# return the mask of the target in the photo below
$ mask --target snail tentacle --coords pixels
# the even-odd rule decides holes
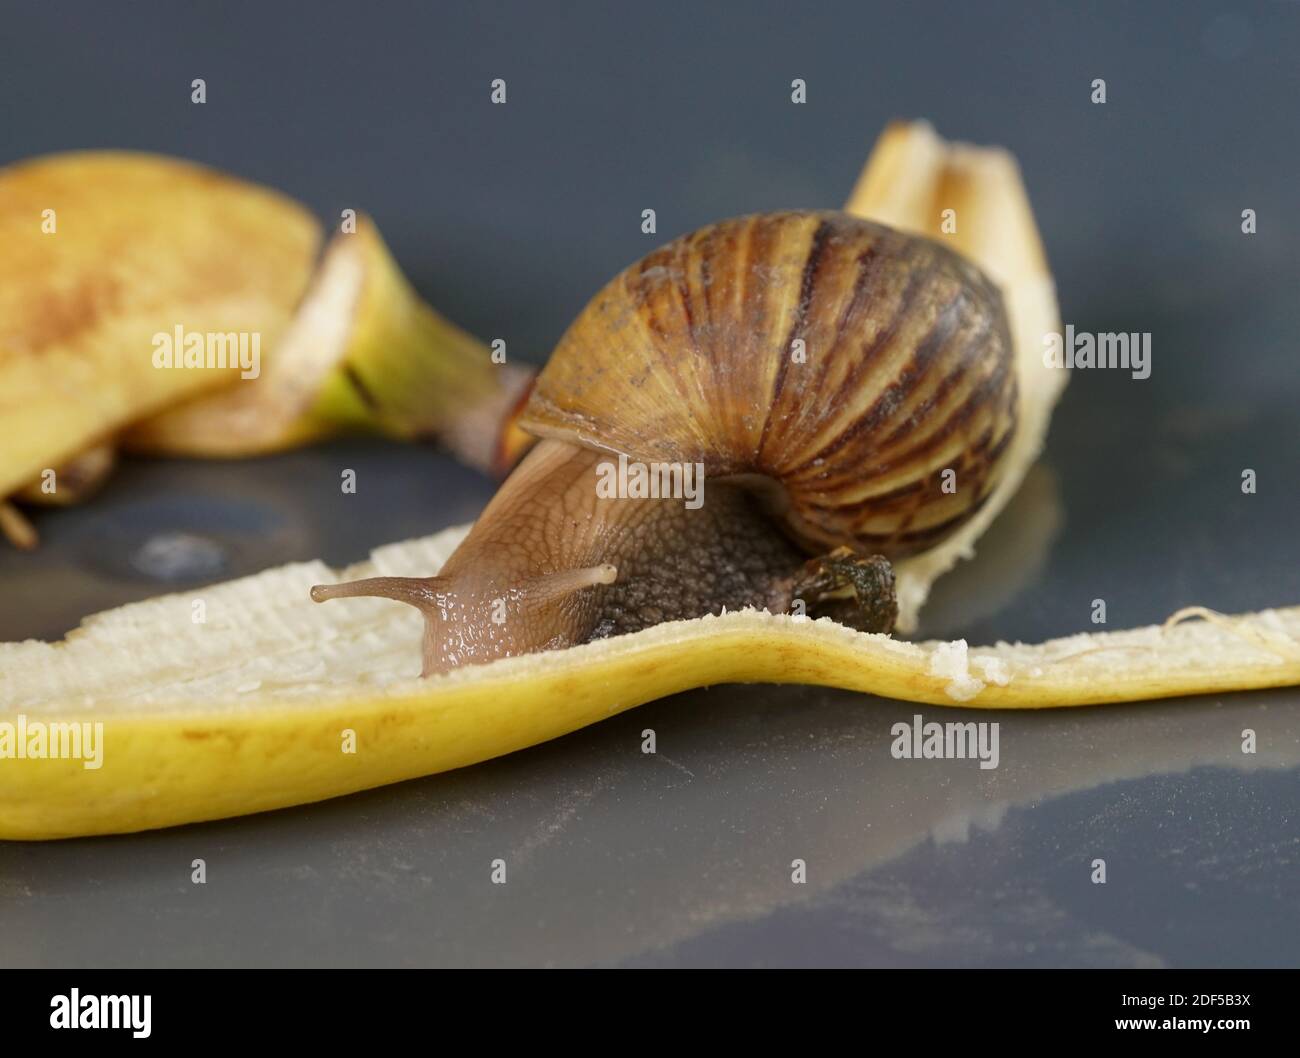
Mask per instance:
[[[594,566],[542,575],[529,581],[521,591],[527,593],[535,602],[548,602],[587,588],[613,584],[617,580],[618,568],[610,563],[602,563]]]
[[[405,602],[422,610],[435,604],[441,578],[418,578],[386,576],[326,585],[315,585],[310,590],[311,599],[319,603],[343,597],[379,597]]]

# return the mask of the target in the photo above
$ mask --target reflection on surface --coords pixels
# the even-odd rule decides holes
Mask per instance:
[[[1040,462],[1032,466],[1012,500],[976,544],[977,561],[962,561],[935,583],[921,621],[920,633],[914,639],[964,637],[978,619],[999,613],[1038,578],[1065,519],[1056,475],[1050,465]]]
[[[1209,768],[1240,774],[1246,783],[1300,764],[1300,713],[1288,692],[1044,713],[941,712],[832,690],[749,687],[698,691],[655,704],[545,746],[467,770],[302,809],[139,836],[0,848],[0,956],[6,964],[80,964],[138,960],[143,963],[556,963],[617,962],[679,950],[721,928],[776,922],[792,908],[813,906],[847,882],[870,888],[890,865],[917,849],[941,850],[953,869],[953,907],[992,886],[1014,894],[1030,879],[1059,867],[1046,845],[1019,845],[977,877],[962,876],[969,844],[998,829],[1008,812],[1051,813],[1063,794],[1097,789],[1104,811],[1115,812],[1118,783]],[[890,726],[916,713],[1001,722],[1001,767],[982,772],[974,761],[902,761],[890,757]],[[876,928],[873,950],[905,950],[918,941],[905,910],[916,882],[893,880],[875,896],[896,914]],[[1294,885],[1293,850],[1256,865],[1271,885]],[[1143,839],[1167,861],[1180,857],[1156,827]],[[200,855],[208,862],[208,886],[189,884],[190,861]],[[491,860],[507,861],[507,885],[490,884]],[[1242,755],[1241,730],[1257,730],[1258,754]],[[791,884],[790,863],[807,860],[808,884]],[[656,730],[658,754],[640,753],[645,728]],[[224,926],[216,938],[196,926],[215,915]],[[1033,911],[1036,889],[1005,928]],[[1203,865],[1182,863],[1180,878],[1195,880]],[[1132,864],[1112,892],[1131,892]]]

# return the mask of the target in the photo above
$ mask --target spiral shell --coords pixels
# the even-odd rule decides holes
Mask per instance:
[[[622,272],[590,302],[566,333],[542,373],[519,423],[526,431],[650,462],[702,462],[709,477],[753,475],[780,483],[768,496],[791,535],[810,550],[852,544],[894,558],[931,548],[978,510],[996,484],[1016,423],[1016,377],[1006,317],[999,291],[975,266],[937,243],[837,212],[784,212],[726,220],[674,240]]]

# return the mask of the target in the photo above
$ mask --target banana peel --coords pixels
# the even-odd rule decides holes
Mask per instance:
[[[0,501],[0,534],[19,550],[33,550],[39,545],[39,537],[35,528],[18,507],[7,501]]]
[[[354,231],[335,234],[299,311],[256,384],[227,388],[167,411],[129,429],[122,437],[123,446],[132,451],[200,457],[242,457],[269,453],[342,432],[374,432],[403,440],[438,438],[469,464],[488,471],[499,463],[498,431],[532,374],[527,370],[494,363],[485,345],[438,314],[421,300],[405,279],[369,216],[358,216]]]
[[[37,839],[133,831],[301,804],[467,765],[542,742],[650,700],[690,688],[724,682],[778,682],[829,685],[911,701],[985,708],[1071,706],[1290,685],[1300,682],[1300,606],[1230,617],[1199,610],[1177,614],[1167,625],[1024,645],[969,647],[964,641],[913,643],[853,631],[830,621],[748,611],[667,624],[565,650],[511,658],[418,680],[421,621],[416,612],[378,600],[356,599],[350,607],[317,607],[307,596],[311,584],[379,575],[427,576],[436,572],[468,531],[462,527],[377,550],[369,561],[336,573],[318,562],[289,565],[192,593],[165,596],[92,616],[62,642],[0,644],[0,838]],[[925,125],[898,125],[886,130],[850,203],[853,210],[911,230],[932,231],[936,206],[958,209],[959,247],[1003,285],[1016,343],[1022,390],[1022,432],[1001,507],[1036,456],[1064,376],[1040,365],[1041,334],[1057,321],[1051,281],[1014,162],[1003,152],[945,144]],[[912,623],[935,577],[969,552],[982,524],[952,545],[899,565],[900,598]],[[73,726],[77,726],[99,758],[17,756],[22,734],[72,739]],[[206,621],[193,623],[194,600],[203,599]]]
[[[62,507],[71,506],[82,502],[102,486],[116,465],[116,448],[112,443],[104,442],[84,450],[56,468],[47,468],[38,481],[32,481],[14,493],[12,499],[31,505]],[[0,501],[0,535],[20,550],[34,550],[39,544],[39,535],[30,521],[13,502]]]
[[[469,464],[498,472],[509,459],[500,425],[529,383],[531,371],[494,362],[486,346],[427,307],[406,281],[369,218],[360,215],[353,230],[338,233],[318,262],[323,227],[302,206],[282,195],[190,162],[155,155],[124,152],[76,152],[29,160],[0,170],[0,441],[0,497],[36,504],[77,502],[108,474],[113,462],[103,454],[114,444],[155,454],[209,457],[253,456],[349,431],[366,431],[404,439],[437,438]],[[262,356],[257,378],[243,378],[229,368],[155,368],[155,335],[184,333],[257,335]],[[35,532],[11,503],[0,509],[0,530],[21,546],[35,542]],[[96,470],[52,493],[42,487],[46,470]]]
[[[999,708],[1081,705],[1286,685],[1300,682],[1300,607],[1023,645],[970,648],[962,641],[913,643],[857,632],[832,622],[749,611],[663,625],[561,651],[515,657],[419,680],[420,616],[379,600],[358,600],[350,608],[311,604],[307,589],[334,576],[417,575],[439,568],[467,530],[457,529],[376,550],[371,561],[336,574],[320,562],[294,564],[185,595],[166,596],[95,615],[62,642],[0,644],[0,838],[37,839],[134,831],[301,804],[478,762],[549,740],[650,700],[698,686],[730,682],[815,683],[935,705]],[[54,724],[80,725],[100,760],[15,758],[18,743],[42,725],[68,739]],[[194,599],[204,600],[206,623],[192,623]]]
[[[117,449],[112,443],[103,443],[86,449],[47,473],[43,472],[40,480],[32,482],[15,493],[13,498],[26,504],[59,507],[72,506],[82,502],[103,485],[116,465]]]
[[[153,367],[154,336],[181,326],[189,333],[259,333],[264,349],[273,346],[289,322],[314,269],[320,238],[319,225],[304,209],[286,197],[195,164],[131,152],[73,152],[18,163],[0,170],[0,435],[0,497],[7,496],[111,436],[128,423],[202,391],[233,383],[239,375],[223,368],[162,369]]]
[[[116,446],[110,442],[103,442],[78,453],[56,468],[44,470],[39,480],[30,482],[13,494],[12,499],[29,505],[65,507],[81,503],[103,485],[116,465]],[[34,550],[41,542],[36,528],[14,502],[0,500],[0,536],[20,550]]]

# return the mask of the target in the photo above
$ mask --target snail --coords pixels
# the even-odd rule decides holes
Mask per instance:
[[[999,289],[971,262],[935,242],[839,212],[798,211],[756,215],[723,221],[675,239],[620,273],[579,313],[538,378],[517,425],[538,439],[436,577],[379,577],[311,588],[313,600],[375,595],[412,604],[424,614],[423,675],[512,655],[565,647],[666,622],[749,607],[830,617],[863,631],[891,632],[897,612],[891,562],[940,543],[982,507],[999,480],[1017,423],[1017,382],[1006,314]],[[609,497],[610,467],[648,467],[651,481],[679,483],[661,468],[702,468],[706,485],[702,504],[640,491]]]

